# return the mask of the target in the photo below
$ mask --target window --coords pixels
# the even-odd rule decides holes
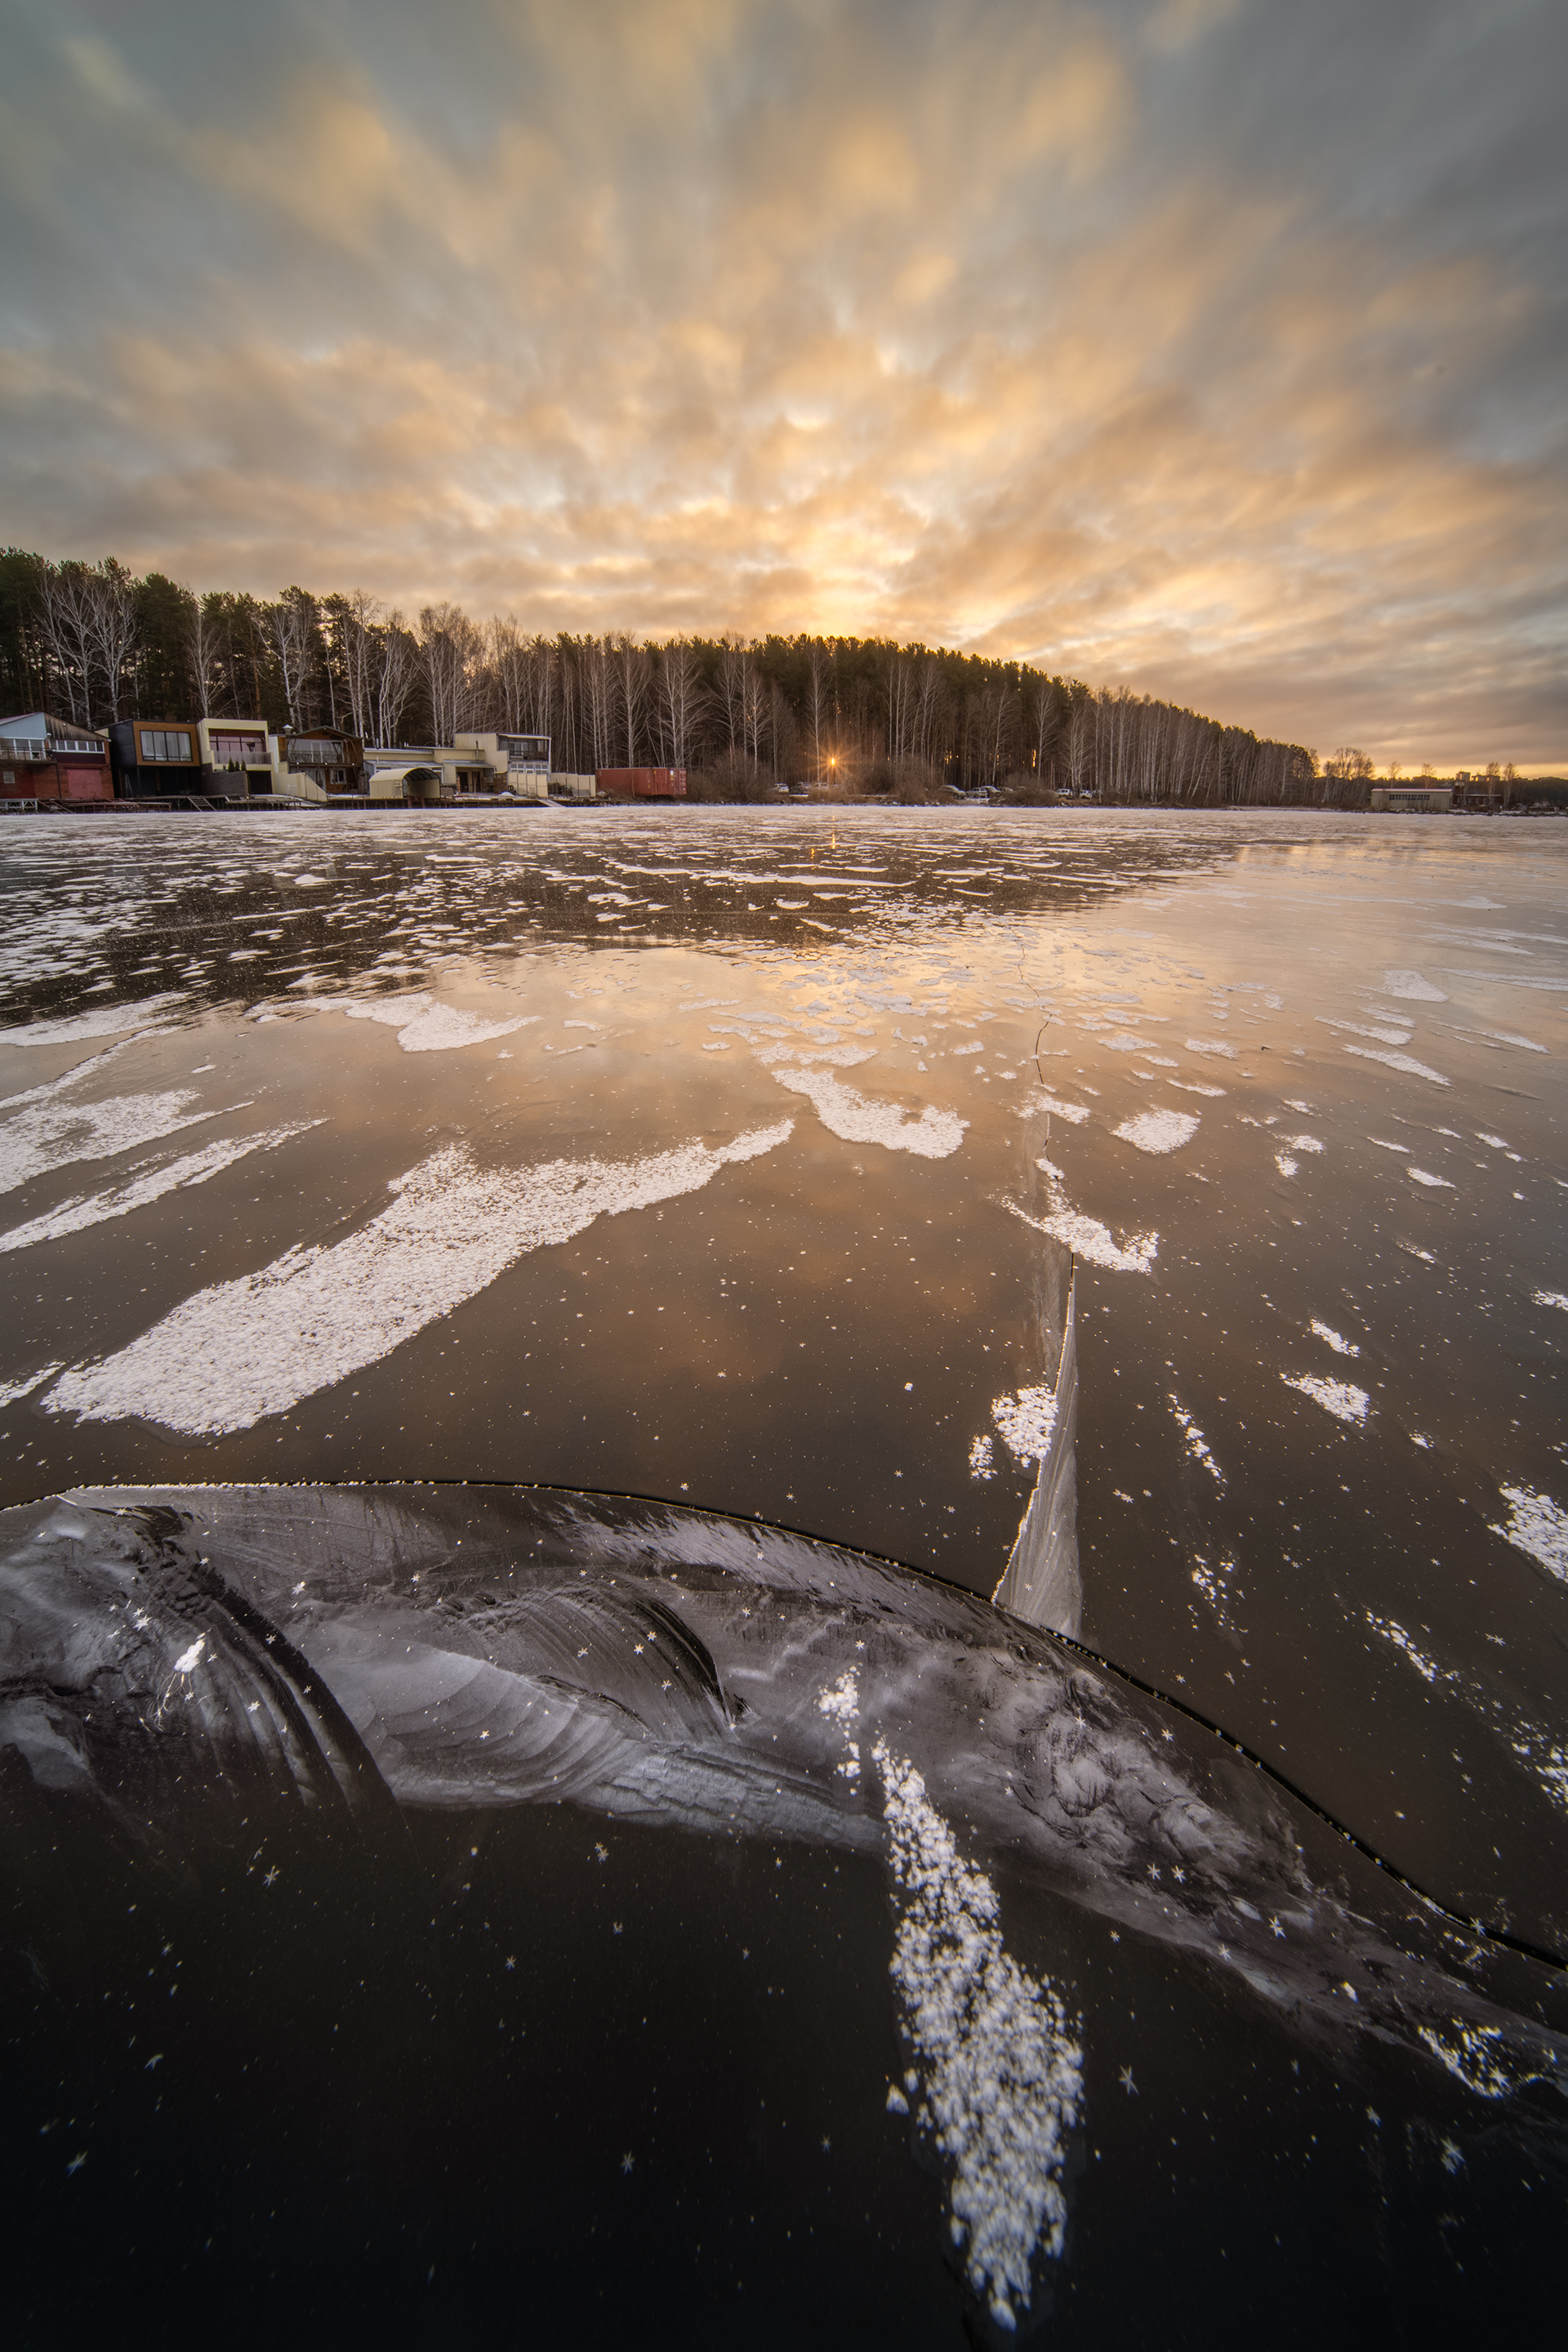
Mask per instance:
[[[267,764],[266,738],[262,733],[214,733],[211,737],[212,761],[216,765],[229,763],[242,765],[249,763],[259,765]]]
[[[142,728],[140,731],[141,759],[142,762],[174,762],[189,763],[192,759],[190,732],[184,730]]]

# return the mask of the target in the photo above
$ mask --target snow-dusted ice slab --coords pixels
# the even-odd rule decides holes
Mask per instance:
[[[844,1140],[908,1151],[922,1159],[946,1159],[958,1150],[969,1122],[928,1103],[918,1117],[910,1117],[896,1104],[872,1099],[847,1087],[821,1070],[775,1066],[772,1074],[779,1084],[810,1099],[824,1126]]]
[[[572,1802],[610,1816],[880,1856],[891,1875],[907,1965],[893,1971],[915,2074],[973,2284],[1024,2301],[1029,2261],[1059,2247],[1059,2128],[1079,2098],[1075,2032],[1001,1964],[995,1871],[1213,1970],[1219,1999],[1245,1984],[1287,2035],[1351,2055],[1365,2034],[1431,2081],[1477,2036],[1487,2063],[1466,2077],[1497,2113],[1515,2086],[1563,2070],[1568,2052],[1534,2017],[1502,2010],[1446,1962],[1442,1931],[1279,1787],[1238,1767],[1212,1733],[984,1601],[882,1562],[784,1531],[658,1504],[531,1490],[237,1487],[87,1490],[0,1515],[0,1597],[11,1633],[0,1675],[0,1734],[45,1800],[100,1807],[106,1835],[141,1839],[146,1822],[196,1871],[210,1847],[226,1874],[241,1823],[268,1790],[338,1787],[333,1816],[374,1830],[404,1812]],[[1033,2012],[1045,2038],[1008,2055],[994,2028]],[[943,2109],[973,2092],[970,2124]]]
[[[460,1146],[440,1150],[399,1180],[396,1201],[368,1225],[332,1246],[294,1249],[257,1273],[200,1291],[147,1332],[105,1360],[68,1370],[44,1400],[51,1410],[90,1419],[145,1418],[198,1437],[242,1430],[376,1360],[479,1292],[529,1251],[570,1240],[600,1215],[623,1213],[702,1189],[722,1168],[771,1152],[794,1131],[787,1120],[712,1151],[696,1143],[630,1162],[559,1160],[531,1168],[480,1171]]]

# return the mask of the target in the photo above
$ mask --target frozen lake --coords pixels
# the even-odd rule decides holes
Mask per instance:
[[[1568,1471],[1559,1364],[1568,1325],[1563,1153],[1568,827],[1486,821],[816,809],[11,822],[0,835],[7,914],[0,1083],[2,1504],[97,1486],[468,1481],[646,1498],[765,1524],[920,1570],[988,1599],[1005,1568],[1043,1454],[1069,1269],[1076,1263],[1079,1606],[1064,1630],[1132,1680],[1220,1729],[1446,1911],[1551,1957],[1568,1949]]]

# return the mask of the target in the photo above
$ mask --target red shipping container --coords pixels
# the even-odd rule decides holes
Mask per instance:
[[[627,768],[595,772],[595,790],[602,796],[640,799],[686,797],[686,771],[682,768]]]

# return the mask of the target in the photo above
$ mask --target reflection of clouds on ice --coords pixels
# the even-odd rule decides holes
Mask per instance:
[[[698,1191],[725,1166],[772,1151],[793,1132],[788,1120],[714,1151],[694,1144],[626,1163],[561,1160],[530,1168],[479,1171],[461,1147],[447,1147],[399,1180],[395,1202],[367,1226],[330,1247],[292,1248],[267,1268],[195,1294],[156,1326],[103,1361],[69,1370],[45,1400],[52,1409],[98,1420],[141,1416],[199,1436],[241,1430],[381,1358],[481,1290],[529,1251],[570,1240],[602,1214],[616,1214]]]
[[[296,1122],[248,1136],[218,1141],[96,1193],[68,1200],[45,1214],[0,1235],[0,1253],[11,1252],[49,1241],[128,1213],[177,1189],[201,1185],[255,1150],[271,1150],[324,1122],[321,1118]]]
[[[1513,1546],[1533,1559],[1561,1581],[1568,1582],[1568,1517],[1548,1495],[1516,1486],[1503,1486],[1500,1491],[1510,1510],[1507,1527],[1493,1524],[1492,1531],[1504,1537]]]
[[[1352,1384],[1315,1374],[1280,1375],[1285,1384],[1310,1398],[1336,1418],[1346,1423],[1364,1423],[1369,1410],[1370,1399],[1367,1391]]]
[[[773,1074],[778,1083],[811,1100],[824,1126],[843,1139],[858,1143],[875,1143],[889,1150],[903,1150],[926,1159],[945,1159],[958,1150],[969,1122],[928,1104],[917,1118],[908,1118],[898,1104],[870,1100],[823,1072],[796,1067],[774,1068]]]

